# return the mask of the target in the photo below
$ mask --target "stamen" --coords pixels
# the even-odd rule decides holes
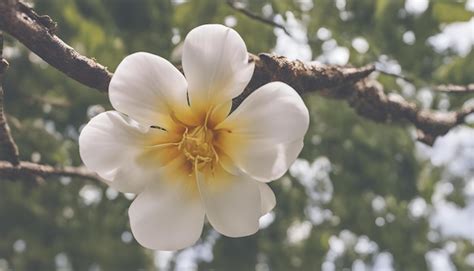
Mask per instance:
[[[204,124],[204,126],[207,130],[208,120],[210,116],[213,112],[215,108],[216,107],[212,107],[211,109],[207,111]]]
[[[171,111],[170,116],[173,121],[178,124],[186,128],[187,126],[187,125],[177,118],[175,112],[173,111]]]
[[[197,161],[195,161],[194,164],[194,172],[196,180],[196,183],[198,183],[198,170]]]
[[[220,161],[219,160],[219,157],[217,153],[217,152],[213,146],[212,149],[216,162]]]
[[[173,146],[179,146],[180,142],[174,142],[170,143],[165,143],[148,146],[145,146],[145,148],[163,148]]]
[[[181,150],[185,140],[187,136],[188,130],[190,130],[186,127],[185,126],[185,130],[182,137],[181,141],[179,142],[178,149]]]
[[[202,170],[209,165],[213,170],[213,164],[218,161],[218,155],[214,147],[213,137],[213,132],[203,125],[203,126],[196,127],[191,130],[186,128],[182,135],[182,139],[178,144],[178,148],[189,161],[192,162],[193,166],[197,168],[197,170]]]

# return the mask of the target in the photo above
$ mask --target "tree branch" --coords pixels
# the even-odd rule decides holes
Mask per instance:
[[[448,85],[440,85],[435,88],[435,90],[442,92],[455,93],[474,93],[474,84],[462,85],[446,84]]]
[[[232,0],[228,0],[227,3],[231,8],[244,15],[254,20],[256,20],[270,26],[278,28],[283,30],[285,34],[286,34],[291,37],[293,37],[289,31],[287,30],[285,26],[279,23],[278,23],[271,19],[265,18],[245,8],[242,3]]]
[[[402,74],[390,72],[382,68],[381,65],[377,65],[380,63],[375,63],[376,71],[377,71],[382,74],[396,78],[398,78],[410,83],[414,84],[415,80]]]
[[[0,3],[0,28],[14,37],[52,66],[61,71],[73,79],[89,87],[97,89],[106,93],[112,75],[105,67],[93,60],[81,55],[55,35],[54,34],[54,24],[48,16],[39,16],[30,8],[16,0],[2,0]]]
[[[365,79],[353,85],[353,93],[348,99],[349,103],[357,112],[360,115],[378,122],[411,122],[418,130],[418,140],[429,145],[433,145],[437,137],[444,135],[452,128],[463,123],[468,115],[474,113],[474,106],[464,108],[457,111],[443,112],[421,109],[413,103],[407,101],[401,96],[397,94],[386,95],[383,90],[383,86],[375,80]]]
[[[18,166],[14,166],[6,161],[0,161],[0,177],[13,178],[23,177],[24,178],[29,178],[33,176],[48,177],[58,176],[77,177],[97,181],[104,182],[97,174],[93,173],[82,167],[56,167],[24,161],[21,161]]]
[[[386,95],[382,85],[375,80],[366,77],[375,69],[373,65],[357,68],[352,68],[333,66],[325,66],[307,65],[300,61],[291,61],[284,57],[260,53],[259,57],[251,56],[256,63],[256,69],[253,77],[247,88],[239,99],[243,99],[257,88],[271,81],[282,81],[290,85],[301,94],[316,92],[321,95],[328,98],[346,100],[355,110],[359,115],[377,122],[388,122],[411,123],[425,136],[417,138],[425,144],[432,145],[437,137],[445,134],[454,127],[463,123],[468,114],[474,113],[474,107],[465,108],[458,111],[442,112],[421,109],[413,103],[409,102],[399,95]]]
[[[430,144],[439,136],[446,134],[451,128],[463,122],[464,118],[460,112],[435,112],[421,109],[399,96],[387,96],[384,92],[383,87],[375,80],[367,79],[368,75],[375,70],[373,65],[358,68],[327,65],[306,64],[297,60],[289,60],[285,57],[266,54],[261,54],[257,56],[250,54],[250,61],[255,62],[255,70],[252,79],[242,95],[234,99],[234,108],[253,91],[264,84],[273,81],[282,81],[290,85],[300,94],[315,92],[325,97],[346,100],[356,111],[359,115],[378,122],[410,122],[427,137],[431,137],[432,141],[420,138],[420,141]],[[107,91],[112,74],[95,61],[79,54],[57,37],[51,33],[50,23],[44,24],[45,19],[37,20],[38,15],[32,16],[30,11],[26,12],[24,8],[19,8],[17,0],[4,0],[0,5],[0,27],[23,43],[47,62],[70,77],[86,85],[101,91]],[[472,113],[472,109],[466,110]]]
[[[473,83],[465,85],[445,84],[434,86],[429,86],[436,91],[450,93],[462,94],[469,93],[473,93],[474,91],[474,85]],[[380,72],[382,74],[396,78],[398,78],[410,83],[414,84],[415,80],[414,79],[399,73],[394,73],[387,71],[380,67],[379,67],[376,62],[376,71]]]
[[[3,57],[3,35],[0,31],[0,151],[1,149],[0,156],[7,160],[13,165],[19,165],[19,153],[18,148],[13,139],[11,135],[10,129],[7,122],[3,107],[4,101],[4,93],[2,85],[3,81],[3,77],[4,73],[8,67],[8,63]]]

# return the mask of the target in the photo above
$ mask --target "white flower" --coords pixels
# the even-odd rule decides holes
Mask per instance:
[[[177,250],[193,244],[201,234],[205,217],[219,233],[232,237],[246,236],[257,232],[259,218],[270,211],[275,205],[275,196],[266,182],[277,179],[283,175],[302,149],[304,135],[308,128],[309,114],[300,96],[289,86],[280,82],[272,82],[257,89],[234,111],[229,115],[233,99],[241,93],[252,77],[254,65],[248,62],[248,53],[244,42],[235,30],[219,25],[205,25],[192,30],[185,38],[182,61],[185,77],[168,61],[158,56],[146,53],[135,53],[125,58],[119,65],[110,83],[109,94],[111,103],[116,110],[102,113],[92,119],[82,131],[79,140],[80,154],[85,165],[108,181],[110,186],[122,192],[139,194],[128,209],[132,232],[138,242],[148,248],[164,250]]]

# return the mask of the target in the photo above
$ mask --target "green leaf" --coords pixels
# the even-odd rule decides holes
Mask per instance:
[[[441,22],[448,23],[459,21],[467,21],[474,17],[474,12],[469,11],[465,9],[464,5],[462,3],[450,2],[435,2],[433,8],[433,15],[437,20]]]

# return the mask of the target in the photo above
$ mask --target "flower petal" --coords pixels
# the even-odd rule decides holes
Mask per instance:
[[[232,107],[232,102],[230,99],[229,101],[215,106],[212,111],[211,110],[207,123],[209,128],[210,127],[214,127],[216,126],[228,117]]]
[[[158,181],[152,185],[148,186],[133,202],[129,209],[129,215],[132,232],[136,240],[143,246],[151,249],[168,250],[176,250],[184,248],[193,244],[199,239],[204,223],[204,209],[199,196],[193,195],[189,193],[185,183],[194,182],[194,178],[189,180],[170,180]]]
[[[309,113],[302,99],[295,90],[285,83],[279,82],[271,82],[257,89],[243,101],[241,105],[222,122],[215,128],[230,131],[234,134],[241,136],[246,136],[256,140],[262,139],[276,143],[282,143],[294,141],[295,139],[304,137],[309,125]]]
[[[128,177],[122,178],[118,181],[123,183],[117,185],[117,190],[125,192],[138,192],[145,184],[146,180],[140,172],[142,170],[135,161],[137,157],[143,149],[151,145],[159,144],[171,140],[167,132],[157,129],[150,129],[115,111],[108,111],[95,116],[82,130],[79,139],[79,147],[81,159],[88,169],[98,173],[103,178],[111,182],[115,181],[117,176],[121,176],[128,175]]]
[[[183,47],[183,54],[182,63],[184,72],[189,85],[189,95],[191,107],[199,110],[206,109],[210,105],[216,105],[230,100],[240,94],[251,79],[254,68],[254,63],[249,63],[246,45],[238,33],[232,29],[222,25],[213,24],[200,26],[194,29],[186,36]]]
[[[260,181],[270,181],[281,177],[299,154],[303,146],[303,138],[308,128],[309,122],[309,113],[300,96],[289,86],[280,82],[273,82],[263,86],[250,95],[230,116],[216,127],[219,132],[217,142],[219,149],[224,152],[247,174]]]
[[[111,187],[120,192],[125,193],[132,193],[137,194],[143,191],[146,185],[157,179],[156,171],[146,170],[140,167],[131,161],[117,169],[113,178],[111,181],[106,180],[106,183]]]
[[[239,175],[246,174],[242,172],[242,171],[228,155],[218,149],[217,151],[219,159],[219,165],[225,170],[229,173],[233,175]]]
[[[275,195],[272,190],[267,184],[263,183],[258,183],[260,192],[261,200],[261,214],[262,216],[266,214],[272,210],[276,205],[276,199]]]
[[[152,125],[167,126],[171,125],[171,120],[170,116],[174,113],[176,116],[184,114],[189,110],[187,103],[187,82],[183,75],[168,61],[158,56],[149,53],[139,52],[128,56],[124,58],[117,68],[113,76],[109,86],[109,96],[112,106],[118,111],[126,114],[142,124],[152,126]]]
[[[258,220],[261,215],[261,203],[260,192],[258,186],[258,182],[246,175],[236,176],[229,173],[219,166],[213,172],[203,173],[198,173],[198,185],[200,194],[205,207],[207,217],[211,225],[219,232],[224,235],[231,237],[238,237],[247,236],[255,233],[258,229],[259,225]]]
[[[255,141],[249,140],[246,144],[247,151],[233,152],[234,156],[232,158],[240,169],[247,174],[260,181],[267,182],[278,179],[284,175],[284,174],[296,159],[303,148],[303,139],[298,139],[292,142],[277,144],[271,144],[268,142],[256,140]]]

